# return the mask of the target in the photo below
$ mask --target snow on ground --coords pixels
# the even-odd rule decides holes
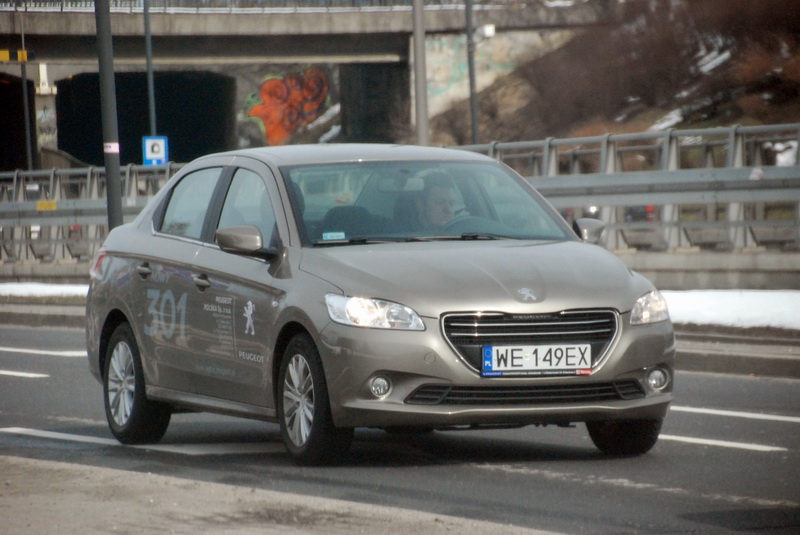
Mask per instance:
[[[33,283],[0,283],[0,297],[82,297],[87,295],[88,289],[88,285],[82,284],[55,284]]]
[[[693,290],[689,291],[662,291],[668,303],[670,315],[674,323],[685,324],[715,325],[746,328],[751,327],[770,327],[800,330],[800,290]],[[58,297],[85,296],[88,289],[87,285],[72,284],[7,283],[0,283],[0,298],[9,296]]]
[[[719,325],[737,327],[771,327],[800,330],[800,291],[794,290],[693,290],[689,291],[661,291],[668,303],[670,315],[674,323],[708,325]]]

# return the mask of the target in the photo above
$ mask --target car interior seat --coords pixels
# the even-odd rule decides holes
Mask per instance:
[[[355,237],[364,237],[377,231],[376,219],[363,206],[336,206],[332,208],[326,213],[320,226],[323,237],[329,233],[343,233],[342,239],[347,239]]]
[[[398,194],[393,211],[393,221],[400,229],[407,230],[415,230],[419,228],[419,215],[417,209],[417,196],[421,193],[414,191],[405,191]]]

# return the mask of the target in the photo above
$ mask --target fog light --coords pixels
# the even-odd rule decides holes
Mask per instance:
[[[373,395],[377,397],[382,397],[388,394],[391,388],[391,382],[387,378],[379,376],[372,379],[370,385],[370,390]]]
[[[653,389],[660,390],[666,387],[669,382],[669,374],[664,370],[660,368],[654,368],[648,372],[647,379],[648,383]]]

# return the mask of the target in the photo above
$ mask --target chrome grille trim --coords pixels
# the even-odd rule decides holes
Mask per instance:
[[[592,368],[596,368],[603,360],[619,334],[619,316],[616,311],[609,309],[590,309],[588,310],[571,310],[540,314],[515,314],[499,312],[472,312],[452,313],[443,315],[440,322],[442,331],[450,346],[473,371],[480,373],[481,365],[481,348],[486,345],[521,344],[529,345],[563,343],[587,343],[592,345]]]
[[[495,385],[479,386],[427,385],[420,386],[405,399],[405,403],[423,405],[543,405],[567,403],[581,403],[636,399],[645,397],[645,390],[635,378],[610,382],[552,385],[510,386]]]
[[[554,336],[577,335],[600,334],[604,334],[608,333],[608,329],[597,329],[599,330],[588,331],[584,330],[568,331],[554,331],[548,332],[536,331],[513,333],[502,333],[502,336],[509,337],[514,337],[529,336],[533,337],[538,336]],[[477,338],[494,337],[498,336],[498,333],[474,333],[470,335]]]

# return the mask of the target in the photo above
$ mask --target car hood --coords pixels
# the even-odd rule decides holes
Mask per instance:
[[[346,295],[378,298],[398,302],[413,308],[422,316],[437,317],[444,311],[491,310],[536,312],[555,311],[577,308],[611,307],[623,312],[629,310],[636,298],[653,287],[644,278],[632,272],[615,256],[600,247],[579,242],[537,242],[504,240],[500,241],[453,241],[341,246],[317,249],[305,249],[300,265],[302,270],[336,285]]]

